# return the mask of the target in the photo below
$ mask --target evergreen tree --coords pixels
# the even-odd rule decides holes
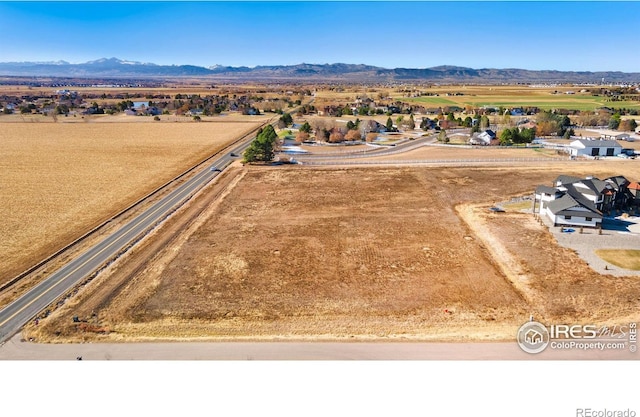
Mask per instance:
[[[305,122],[299,129],[299,131],[307,133],[311,133],[312,128],[308,122]]]
[[[243,157],[245,162],[254,162],[261,161],[265,162],[273,160],[275,153],[275,145],[278,137],[272,125],[268,125],[263,129],[262,129],[244,153]]]
[[[393,122],[391,118],[392,117],[388,117],[388,118],[386,122],[386,130],[389,131],[393,131]]]
[[[412,113],[409,118],[409,120],[407,124],[407,129],[411,130],[415,129],[415,123],[414,118]]]

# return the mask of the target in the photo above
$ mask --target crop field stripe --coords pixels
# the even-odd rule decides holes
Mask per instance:
[[[565,108],[584,111],[591,111],[601,107],[626,108],[640,108],[640,102],[631,100],[619,101],[607,101],[606,97],[600,96],[569,96],[565,95],[547,96],[536,94],[517,97],[510,95],[483,95],[449,96],[446,98],[429,96],[421,97],[394,97],[394,99],[402,102],[411,103],[442,105],[455,105],[461,107],[469,106],[480,107],[486,106],[491,107],[537,107],[545,110],[559,108]]]
[[[0,322],[0,326],[5,324],[23,311],[56,287],[70,276],[86,265],[98,256],[110,248],[116,243],[128,235],[128,233],[124,233],[74,269],[59,279],[46,290],[21,308],[2,322]],[[181,200],[186,197],[181,194],[183,193],[178,193],[162,204],[142,219],[134,219],[135,224],[128,224],[127,226],[131,225],[134,228],[154,215],[159,211],[165,208],[168,204],[172,204],[176,199]],[[200,174],[193,178],[186,184],[194,182],[207,174],[209,172],[205,170]]]

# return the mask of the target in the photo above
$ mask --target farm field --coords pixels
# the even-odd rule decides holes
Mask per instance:
[[[0,285],[164,183],[258,125],[257,123],[155,123],[147,118],[151,123],[4,123],[0,124],[0,141],[2,148],[0,155],[0,168],[3,173],[0,189]]]
[[[480,107],[503,107],[507,108],[516,107],[537,107],[544,110],[559,109],[586,110],[593,110],[600,107],[612,107],[617,108],[640,109],[640,101],[608,101],[606,97],[577,94],[573,95],[559,94],[529,94],[525,91],[520,95],[511,93],[503,95],[492,95],[484,94],[442,97],[438,96],[410,97],[396,97],[397,100],[409,103],[421,104],[427,107],[458,106],[463,108],[467,106]]]
[[[0,123],[40,123],[45,124],[52,123],[62,124],[107,123],[153,123],[157,124],[170,123],[195,123],[192,117],[183,115],[159,115],[160,121],[155,122],[151,116],[130,116],[122,114],[110,115],[95,115],[71,116],[65,117],[58,115],[55,121],[51,116],[47,116],[39,114],[13,114],[11,115],[0,115]],[[201,123],[252,123],[263,122],[274,116],[272,114],[251,116],[233,113],[214,116],[201,116]]]
[[[113,266],[38,326],[29,326],[26,334],[40,341],[96,341],[284,339],[352,340],[513,340],[515,330],[533,314],[538,320],[609,321],[638,316],[639,279],[596,274],[572,251],[559,248],[551,234],[530,215],[514,212],[492,214],[482,204],[530,193],[538,184],[551,182],[558,174],[610,176],[619,173],[637,179],[640,169],[629,164],[617,169],[591,163],[578,165],[565,163],[552,170],[542,167],[312,169],[251,167],[243,169],[223,199],[212,205],[168,246],[151,258],[136,260],[132,253],[131,275],[117,275],[127,264]],[[79,316],[82,323],[73,323],[72,316]],[[522,275],[512,275],[514,266]]]
[[[507,85],[509,86],[486,85],[454,85],[430,86],[417,85],[405,87],[406,91],[401,92],[396,88],[365,88],[336,91],[330,90],[320,90],[316,95],[318,103],[329,102],[347,102],[352,101],[358,96],[366,96],[378,100],[379,96],[388,97],[390,101],[420,104],[426,107],[458,106],[463,108],[467,106],[476,107],[488,106],[493,107],[538,107],[545,110],[562,108],[580,110],[592,110],[604,106],[609,107],[633,109],[640,109],[640,98],[635,101],[610,101],[604,96],[593,96],[589,93],[579,93],[582,87],[576,86],[550,86],[538,87]],[[411,96],[418,92],[422,93],[435,94],[416,97]],[[565,94],[571,91],[575,94]]]

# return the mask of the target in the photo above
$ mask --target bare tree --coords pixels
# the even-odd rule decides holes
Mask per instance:
[[[345,140],[350,141],[358,141],[362,140],[362,138],[360,132],[357,130],[349,130],[345,136],[344,137]]]
[[[335,130],[330,134],[329,138],[329,142],[332,143],[338,143],[344,141],[344,135],[338,130],[333,129]]]
[[[301,143],[309,140],[309,134],[306,132],[300,131],[296,134],[296,136],[295,138],[296,142]]]

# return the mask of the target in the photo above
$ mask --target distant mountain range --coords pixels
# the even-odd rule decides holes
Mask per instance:
[[[75,65],[65,61],[45,62],[14,62],[0,63],[0,75],[8,76],[93,78],[110,77],[118,78],[135,77],[165,78],[172,77],[204,77],[222,80],[232,80],[335,81],[349,81],[384,82],[397,81],[416,82],[420,81],[431,82],[505,83],[510,82],[539,82],[556,83],[560,82],[583,83],[613,82],[634,83],[640,82],[640,73],[627,73],[616,71],[596,72],[511,69],[477,69],[453,66],[441,66],[421,69],[409,68],[398,68],[390,69],[366,65],[342,64],[303,64],[284,66],[235,67],[218,65],[207,67],[188,65],[161,65],[122,60],[115,58],[104,58]]]

